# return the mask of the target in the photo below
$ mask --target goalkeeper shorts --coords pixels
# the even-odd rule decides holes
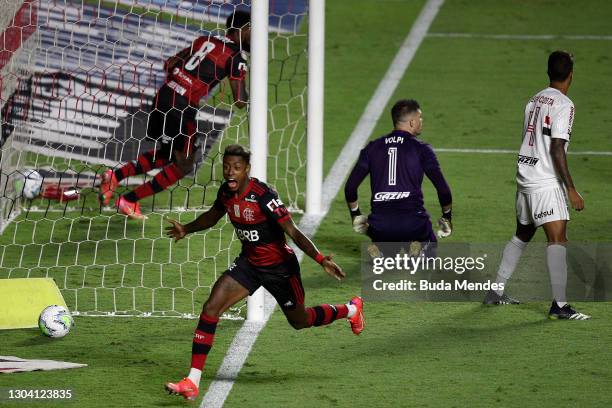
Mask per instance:
[[[558,186],[553,186],[551,188],[534,192],[517,192],[516,199],[516,213],[518,221],[524,225],[534,224],[537,227],[549,222],[561,220],[569,220],[570,218],[568,207],[568,200],[564,189]]]
[[[369,215],[368,220],[369,227],[367,233],[373,242],[436,242],[437,239],[434,233],[428,213],[424,210],[401,213],[373,213]]]

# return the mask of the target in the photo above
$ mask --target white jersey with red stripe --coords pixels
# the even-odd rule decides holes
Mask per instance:
[[[562,185],[562,181],[557,175],[550,152],[551,138],[566,139],[565,148],[566,152],[571,135],[575,109],[572,101],[565,95],[557,89],[548,87],[531,98],[525,109],[525,113],[523,139],[518,158],[517,171],[517,187],[520,192],[532,192]]]

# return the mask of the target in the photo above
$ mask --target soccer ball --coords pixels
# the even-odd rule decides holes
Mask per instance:
[[[22,196],[26,198],[31,200],[35,198],[40,194],[42,187],[43,182],[43,178],[40,173],[35,170],[31,169],[24,172],[24,181],[22,193]]]
[[[63,337],[69,333],[74,324],[73,318],[67,309],[61,306],[56,305],[52,305],[45,308],[41,313],[39,319],[39,327],[42,333],[47,336],[53,338],[59,338]]]

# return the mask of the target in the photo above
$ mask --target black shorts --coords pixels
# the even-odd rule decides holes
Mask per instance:
[[[300,272],[300,267],[297,258],[294,256],[289,260],[281,264],[271,267],[260,267],[253,265],[243,256],[239,256],[225,273],[239,283],[249,291],[249,295],[252,295],[258,288],[262,286],[272,294],[282,310],[294,310],[298,304],[304,304],[304,290],[301,279]]]
[[[155,142],[158,157],[163,158],[170,161],[174,161],[174,152],[179,151],[183,154],[188,156],[194,154],[196,133],[197,128],[196,115],[198,110],[187,102],[186,98],[182,97],[166,86],[162,86],[155,98],[153,107],[149,115],[147,129],[147,136]]]

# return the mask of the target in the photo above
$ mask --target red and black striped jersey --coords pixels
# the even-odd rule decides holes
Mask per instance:
[[[288,220],[291,216],[288,210],[279,198],[276,192],[266,184],[254,178],[250,178],[250,182],[243,194],[239,195],[228,190],[225,182],[220,188],[214,205],[217,209],[226,211],[242,244],[242,255],[245,255],[250,263],[257,266],[275,266],[288,260],[294,256],[294,252],[287,244],[284,232],[279,223]]]
[[[166,85],[172,89],[178,94],[188,99],[192,105],[197,105],[202,98],[221,81],[227,77],[233,80],[245,80],[247,68],[246,61],[238,45],[228,38],[221,36],[202,36],[194,40],[191,46],[186,48],[176,55],[168,60],[166,69],[169,69]]]

